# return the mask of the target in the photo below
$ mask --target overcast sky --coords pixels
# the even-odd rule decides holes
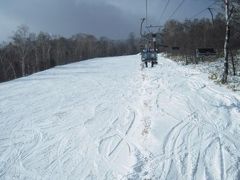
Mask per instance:
[[[140,23],[140,19],[145,16],[145,0],[0,0],[0,41],[9,40],[9,39],[18,26],[23,24],[29,26],[31,32],[37,32],[42,31],[58,35],[69,37],[74,34],[79,33],[87,33],[92,34],[98,37],[103,36],[115,39],[119,39],[126,38],[130,32],[134,32],[138,35]],[[163,24],[182,0],[171,0],[162,18],[160,16],[167,1],[168,0],[149,0],[149,23],[155,25]],[[214,1],[212,0],[185,0],[185,2],[173,18],[181,20],[191,17],[206,7]],[[210,16],[207,11],[200,16]]]

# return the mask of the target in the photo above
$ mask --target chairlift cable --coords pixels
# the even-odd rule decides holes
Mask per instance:
[[[175,10],[174,11],[169,17],[168,20],[172,18],[181,7],[184,3],[185,1],[186,0],[182,0]]]
[[[161,20],[167,9],[170,2],[170,0],[168,0],[167,3],[166,3],[164,8],[160,16],[160,23],[161,21]]]
[[[202,14],[204,12],[208,10],[207,8],[206,8],[202,10],[190,18],[190,20],[195,18]]]
[[[210,8],[215,4],[218,2],[216,0],[215,2],[211,4],[206,8],[195,14],[195,15],[190,18],[190,20],[194,19],[195,18],[204,12],[208,10],[210,9],[208,8]]]

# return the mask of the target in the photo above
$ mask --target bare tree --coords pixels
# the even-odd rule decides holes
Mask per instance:
[[[227,81],[227,80],[229,68],[229,59],[228,61],[229,55],[229,51],[230,35],[230,24],[231,18],[233,14],[234,10],[234,6],[230,7],[230,0],[224,0],[225,6],[225,12],[226,28],[225,40],[224,47],[224,61],[225,59],[224,65],[224,69],[222,77],[222,80],[221,80],[223,84],[228,82]]]
[[[12,57],[14,56],[14,53],[11,52],[12,47],[11,44],[9,45],[4,45],[0,47],[0,77],[0,81],[5,81],[13,78],[17,78],[17,74],[15,68],[13,64],[14,60],[14,58],[13,58],[9,58],[9,54]]]
[[[6,55],[6,50],[5,52],[3,48],[1,48],[0,51],[0,73],[1,77],[0,78],[4,79],[2,80],[7,79],[7,72],[9,68],[9,67],[6,66],[7,63],[5,62],[6,58],[5,53]]]
[[[50,41],[51,39],[50,35],[46,33],[40,32],[38,35],[34,44],[35,63],[36,72],[42,69],[45,69],[50,67],[50,55],[51,45]]]
[[[26,58],[30,50],[29,35],[29,28],[27,26],[23,25],[22,25],[20,26],[19,26],[17,31],[15,33],[13,37],[12,37],[14,45],[15,45],[17,53],[18,53],[20,59],[21,65],[22,76],[24,76],[26,75],[25,70],[26,62]]]

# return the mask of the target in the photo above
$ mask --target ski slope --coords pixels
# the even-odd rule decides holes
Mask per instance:
[[[119,179],[152,179],[171,180],[175,179],[184,180],[211,180],[240,179],[240,97],[229,90],[219,86],[208,80],[207,75],[189,67],[176,64],[163,56],[159,54],[159,63],[156,67],[141,70],[140,66],[139,55],[107,58],[100,58],[58,67],[23,78],[0,84],[0,179],[8,180],[17,179],[51,180],[80,179],[102,179],[106,180]]]

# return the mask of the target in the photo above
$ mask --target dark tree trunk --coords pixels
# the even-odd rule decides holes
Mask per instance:
[[[13,65],[10,61],[9,64],[13,73],[14,79],[18,78],[17,77],[17,75]]]
[[[233,55],[232,50],[230,50],[231,60],[233,73],[234,77],[236,75],[236,71],[234,59]]]
[[[25,58],[22,58],[21,63],[21,64],[22,77],[24,77],[26,73],[25,72]]]

